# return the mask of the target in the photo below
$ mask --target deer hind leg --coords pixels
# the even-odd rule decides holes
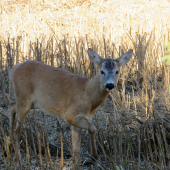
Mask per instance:
[[[15,127],[15,122],[16,110],[17,110],[16,106],[16,102],[11,102],[10,105],[10,136],[12,140],[13,138],[13,132],[15,128],[14,125]]]
[[[9,145],[10,149],[12,149],[13,141],[14,136],[17,140],[18,138],[18,136],[20,132],[21,127],[29,110],[30,110],[31,104],[30,106],[29,102],[28,102],[23,103],[22,101],[21,105],[17,105],[17,103],[15,102],[11,102],[10,105],[10,136],[8,142],[9,140]],[[20,103],[19,101],[18,103]],[[15,133],[14,131],[15,129]]]
[[[95,127],[86,119],[82,117],[78,117],[74,118],[70,124],[78,128],[85,129],[89,131],[91,144],[91,153],[94,158],[97,159],[98,157],[96,146],[95,137]],[[73,144],[73,150],[79,152],[80,152],[80,145]],[[76,143],[75,141],[77,141],[81,142],[81,140],[75,139],[74,140],[74,136],[71,137],[73,138],[72,141]],[[79,135],[75,136],[81,138],[81,134],[79,133]]]
[[[15,155],[17,159],[18,164],[17,165],[18,169],[20,166],[22,170],[22,164],[21,155],[18,153],[20,153],[19,140],[19,136],[21,127],[24,122],[25,119],[31,107],[31,103],[30,100],[26,99],[28,100],[24,100],[22,99],[24,98],[20,98],[23,100],[20,100],[17,98],[16,97],[17,101],[16,103],[17,109],[17,113],[15,115],[15,120],[14,125],[15,123],[16,127],[14,134],[15,140]]]
[[[15,135],[16,139],[20,133],[21,128],[23,123],[24,123],[24,121],[28,113],[31,108],[31,101],[27,100],[27,101],[18,102],[18,99],[17,102],[17,113],[15,119],[16,126]]]

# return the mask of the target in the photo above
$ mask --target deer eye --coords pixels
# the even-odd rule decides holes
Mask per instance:
[[[105,75],[104,71],[101,71],[101,74]]]
[[[119,71],[116,71],[116,74],[119,74]]]

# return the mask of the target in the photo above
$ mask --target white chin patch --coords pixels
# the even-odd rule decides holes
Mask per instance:
[[[114,88],[110,90],[109,88],[106,88],[107,91],[112,91]]]

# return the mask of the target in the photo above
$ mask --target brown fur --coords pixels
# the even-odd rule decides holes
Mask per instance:
[[[63,117],[69,124],[73,125],[72,134],[72,138],[73,150],[76,154],[80,152],[81,136],[81,129],[86,129],[89,131],[91,140],[91,149],[93,157],[97,158],[97,151],[95,141],[95,128],[89,121],[94,113],[97,107],[105,100],[109,93],[105,88],[102,83],[100,78],[101,76],[100,72],[92,79],[90,80],[84,77],[77,75],[71,73],[62,69],[46,65],[40,62],[28,60],[20,64],[15,65],[11,70],[11,78],[13,85],[16,97],[16,102],[12,102],[10,105],[11,121],[10,128],[11,126],[11,138],[13,138],[13,130],[15,129],[14,125],[16,125],[15,136],[19,135],[21,127],[30,109],[38,107],[43,109],[49,112]],[[96,60],[95,62],[101,64],[103,59],[100,57],[92,56],[92,60]],[[91,49],[88,51],[93,52]]]

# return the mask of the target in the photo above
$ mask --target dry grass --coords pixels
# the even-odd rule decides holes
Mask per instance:
[[[54,31],[58,37],[67,34],[70,36],[74,36],[78,37],[79,35],[83,36],[88,35],[91,37],[100,36],[105,32],[106,39],[113,41],[120,38],[126,34],[131,28],[134,35],[140,28],[140,32],[145,32],[149,33],[155,29],[156,33],[156,37],[158,38],[165,33],[167,33],[167,26],[170,24],[169,17],[170,6],[168,0],[158,1],[160,0],[152,1],[137,0],[123,1],[119,1],[103,0],[97,1],[93,0],[81,1],[76,1],[72,0],[68,1],[58,1],[54,0],[46,1],[47,0],[41,1],[36,0],[34,1],[20,1],[22,0],[14,1],[4,1],[2,0],[0,8],[1,10],[0,21],[0,28],[1,26],[0,34],[2,39],[10,36],[12,38],[20,36],[28,41],[34,41],[44,35],[48,37],[52,35]]]
[[[9,117],[7,109],[10,100],[14,98],[8,77],[8,71],[15,64],[30,58],[31,59],[39,60],[50,65],[54,65],[70,71],[90,78],[94,76],[98,69],[89,62],[86,52],[87,48],[91,47],[104,57],[109,56],[112,58],[116,58],[130,48],[134,49],[133,57],[130,63],[120,71],[120,79],[115,90],[107,100],[98,110],[93,122],[97,130],[96,138],[99,155],[99,160],[92,166],[81,166],[85,169],[113,169],[117,166],[120,169],[150,169],[148,170],[156,169],[167,170],[170,165],[170,115],[169,108],[170,104],[169,87],[170,83],[169,74],[169,66],[165,66],[161,59],[166,50],[163,45],[164,42],[170,41],[170,22],[169,18],[170,4],[167,0],[159,1],[142,1],[132,0],[128,1],[104,0],[97,1],[93,0],[85,1],[48,1],[44,0],[16,1],[1,1],[0,7],[1,11],[0,16],[0,66],[1,70],[0,75],[1,79],[0,84],[0,151],[0,168],[5,169],[16,169],[15,167],[26,169],[38,169],[38,167],[44,169],[58,169],[62,166],[69,169],[74,166],[71,160],[63,157],[71,153],[70,134],[65,126],[61,125],[62,120],[57,121],[57,140],[53,143],[48,139],[55,136],[50,134],[53,128],[46,127],[45,117],[38,121],[35,116],[31,116],[26,121],[26,125],[22,128],[20,148],[21,152],[14,148],[11,156],[8,151],[5,156],[4,149],[8,150],[8,145],[7,141],[9,122]],[[88,143],[84,133],[83,138],[81,160],[91,156],[87,153]]]

